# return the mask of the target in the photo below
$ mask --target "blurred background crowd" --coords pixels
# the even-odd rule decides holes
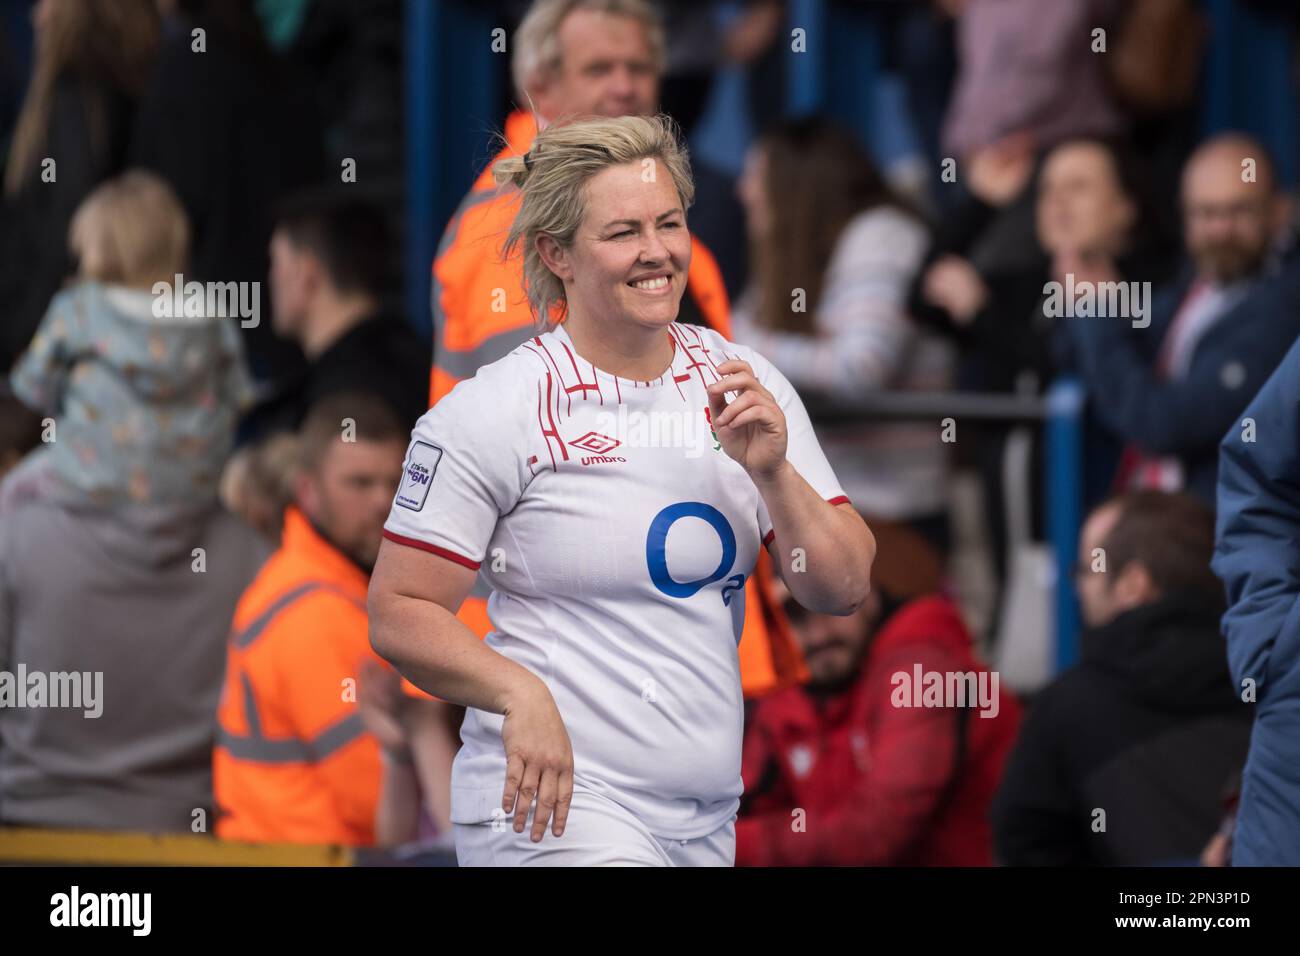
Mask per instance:
[[[488,254],[502,200],[484,171],[494,154],[526,151],[538,125],[582,114],[670,113],[690,144],[698,197],[689,217],[696,249],[681,321],[710,325],[768,357],[805,397],[834,470],[880,542],[872,603],[846,618],[808,614],[765,582],[762,629],[742,661],[748,706],[738,864],[1226,864],[1253,721],[1220,635],[1225,589],[1211,569],[1220,444],[1300,335],[1300,253],[1295,246],[1300,8],[1284,0],[479,0],[0,0],[0,371],[0,670],[104,672],[104,715],[0,703],[0,825],[213,834],[229,840],[446,848],[458,711],[406,684],[368,648],[365,591],[413,422],[442,394],[527,335],[517,272]],[[896,676],[917,673],[998,675],[997,706],[899,706]],[[191,280],[233,288],[243,310],[220,312],[171,288]],[[1120,313],[1077,305],[1083,288],[1124,290]],[[482,590],[461,615],[483,631]]]

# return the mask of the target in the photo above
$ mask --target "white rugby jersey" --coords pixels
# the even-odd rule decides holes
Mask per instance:
[[[743,705],[737,650],[744,614],[744,587],[772,525],[754,483],[712,437],[705,387],[720,378],[714,369],[728,358],[742,358],[782,406],[789,430],[787,458],[818,493],[836,504],[846,499],[814,436],[806,411],[788,381],[761,356],[707,329],[675,324],[666,330],[675,347],[671,368],[656,381],[639,382],[610,375],[580,357],[562,324],[463,381],[417,422],[384,536],[477,570],[493,589],[487,608],[493,627],[486,644],[537,674],[549,686],[572,742],[576,784],[605,794],[633,812],[657,837],[689,839],[706,835],[729,820],[740,804]],[[470,708],[452,774],[452,821],[480,823],[499,815],[505,774],[501,716]]]

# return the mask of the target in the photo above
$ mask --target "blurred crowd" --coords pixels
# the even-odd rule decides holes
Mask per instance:
[[[791,9],[782,1],[537,0],[496,5],[510,36],[500,155],[524,153],[540,125],[586,115],[669,112],[694,147],[693,261],[679,321],[708,325],[767,356],[804,396],[835,474],[879,541],[871,602],[846,618],[807,613],[760,573],[756,637],[741,646],[748,715],[736,863],[743,865],[1227,864],[1255,712],[1220,634],[1227,596],[1212,568],[1220,445],[1300,336],[1300,249],[1283,160],[1243,131],[1202,136],[1199,112],[1211,21],[1197,0],[953,0],[839,3],[881,36],[912,148],[885,160],[872,133],[843,118],[784,110]],[[518,265],[489,255],[514,207],[484,169],[444,230],[432,268],[432,316],[409,316],[401,305],[402,116],[400,0],[35,0],[26,76],[16,69],[17,35],[3,38],[0,368],[0,672],[103,672],[103,714],[0,703],[0,825],[215,833],[220,839],[369,846],[448,845],[451,771],[461,711],[410,686],[369,648],[366,588],[414,422],[443,394],[531,334]],[[1018,654],[1047,653],[1053,639],[1041,558],[1047,495],[1035,419],[963,419],[967,394],[1015,396],[1034,408],[1063,380],[1083,384],[1083,522],[1073,579],[1083,619],[1079,661],[1064,672],[1010,682]],[[928,674],[992,688],[992,699],[927,699]],[[1254,4],[1280,31],[1297,29],[1290,4]],[[489,627],[482,588],[460,613],[481,634]],[[917,414],[881,413],[888,398],[922,401]]]

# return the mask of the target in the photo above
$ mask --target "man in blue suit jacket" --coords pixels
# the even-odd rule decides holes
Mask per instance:
[[[1127,444],[1118,482],[1125,488],[1149,487],[1192,492],[1213,505],[1219,440],[1300,333],[1300,256],[1292,239],[1290,204],[1277,188],[1271,163],[1261,145],[1239,134],[1226,134],[1207,141],[1189,158],[1182,183],[1185,239],[1191,262],[1179,280],[1156,296],[1146,315],[1073,317],[1066,320],[1067,336],[1097,417]],[[1066,270],[1093,282],[1114,279],[1105,263],[1080,261]]]
[[[1297,341],[1239,421],[1234,423],[1221,443],[1218,494],[1217,547],[1212,567],[1226,585],[1229,608],[1222,621],[1233,678],[1244,697],[1256,697],[1256,717],[1243,782],[1234,840],[1233,865],[1300,865],[1300,538],[1300,345]]]

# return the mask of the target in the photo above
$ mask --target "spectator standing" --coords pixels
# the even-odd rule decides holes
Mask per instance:
[[[5,319],[0,325],[0,372],[7,372],[27,344],[47,306],[72,267],[66,244],[69,222],[78,205],[99,182],[124,168],[135,102],[146,86],[159,38],[159,21],[153,0],[41,0],[31,8],[36,48],[32,73],[14,133],[4,174],[3,209],[0,218],[0,301],[5,302]]]
[[[1081,0],[1077,2],[1044,4],[1036,0],[965,0],[957,21],[958,73],[943,133],[945,155],[962,159],[1013,134],[1028,135],[1037,150],[1045,150],[1065,139],[1083,135],[1111,135],[1119,130],[1120,114],[1109,91],[1104,58],[1093,52],[1093,29],[1112,26],[1118,6],[1115,0]]]
[[[939,258],[926,273],[915,308],[955,336],[962,352],[960,382],[965,389],[999,392],[1044,391],[1057,371],[1060,322],[1051,318],[1044,306],[1045,290],[1052,281],[1073,289],[1075,276],[1068,274],[1081,261],[1110,261],[1123,281],[1160,283],[1171,273],[1172,259],[1151,219],[1143,169],[1121,144],[1088,138],[1063,141],[1046,155],[1036,184],[1035,213],[1036,242],[1043,254],[1025,267],[1002,272],[980,272],[970,260],[951,254]],[[959,446],[978,465],[999,574],[1005,570],[1007,543],[1005,473],[1006,432],[988,428],[977,442]],[[1116,440],[1090,416],[1087,421],[1085,495],[1089,503],[1107,498],[1119,453]],[[1034,500],[1031,513],[1037,528],[1041,502]]]

